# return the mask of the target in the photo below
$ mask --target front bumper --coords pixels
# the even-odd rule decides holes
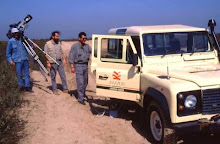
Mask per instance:
[[[184,123],[178,124],[174,124],[173,126],[177,134],[189,134],[202,132],[215,133],[219,133],[220,131],[220,115],[215,115],[217,116],[213,116],[210,120],[206,119],[202,119],[195,121]]]

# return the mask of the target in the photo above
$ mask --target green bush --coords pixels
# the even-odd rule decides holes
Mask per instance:
[[[19,92],[19,88],[17,83],[16,70],[15,66],[10,66],[7,61],[5,56],[6,52],[6,48],[7,42],[2,42],[1,40],[0,45],[0,143],[16,143],[19,141],[19,137],[18,132],[22,130],[24,125],[24,123],[23,122],[19,120],[19,115],[17,110],[20,106],[22,102],[21,92],[20,94]],[[37,48],[33,49],[37,54],[39,57],[41,62],[46,66],[46,60],[44,54]],[[30,68],[34,70],[39,70],[39,69],[37,65],[34,61],[30,55]],[[39,47],[43,49],[45,44],[47,40],[34,40],[34,41]]]
[[[20,106],[21,102],[21,97],[18,89],[16,76],[15,67],[12,67],[7,63],[5,55],[6,43],[7,42],[1,42],[0,45],[0,143],[17,143],[18,139],[18,137],[17,133],[19,130],[21,125],[19,119],[17,109]]]

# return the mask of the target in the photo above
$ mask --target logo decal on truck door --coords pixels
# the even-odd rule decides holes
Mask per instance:
[[[114,71],[112,75],[114,80],[120,80],[121,74],[120,76],[120,72],[118,72]]]

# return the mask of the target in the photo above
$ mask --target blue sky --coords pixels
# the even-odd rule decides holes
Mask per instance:
[[[33,19],[29,22],[29,26],[25,33],[29,38],[36,39],[40,39],[49,38],[52,31],[57,30],[61,32],[60,39],[68,39],[77,38],[78,32],[85,31],[90,38],[92,34],[106,34],[110,28],[127,26],[138,25],[153,25],[176,24],[183,24],[193,26],[208,28],[207,25],[209,19],[213,18],[217,21],[216,33],[220,33],[220,0],[77,0],[79,1],[73,0],[1,0],[0,11],[0,40],[7,40],[6,34],[9,28],[9,25],[21,21],[28,14],[32,15]]]

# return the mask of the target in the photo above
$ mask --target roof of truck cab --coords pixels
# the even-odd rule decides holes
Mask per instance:
[[[191,26],[183,25],[177,24],[179,25],[162,25],[146,26],[133,26],[127,27],[113,28],[109,30],[108,34],[114,34],[131,35],[139,35],[141,33],[155,33],[172,32],[181,32],[198,31],[206,31],[206,29],[204,28],[195,27]]]

